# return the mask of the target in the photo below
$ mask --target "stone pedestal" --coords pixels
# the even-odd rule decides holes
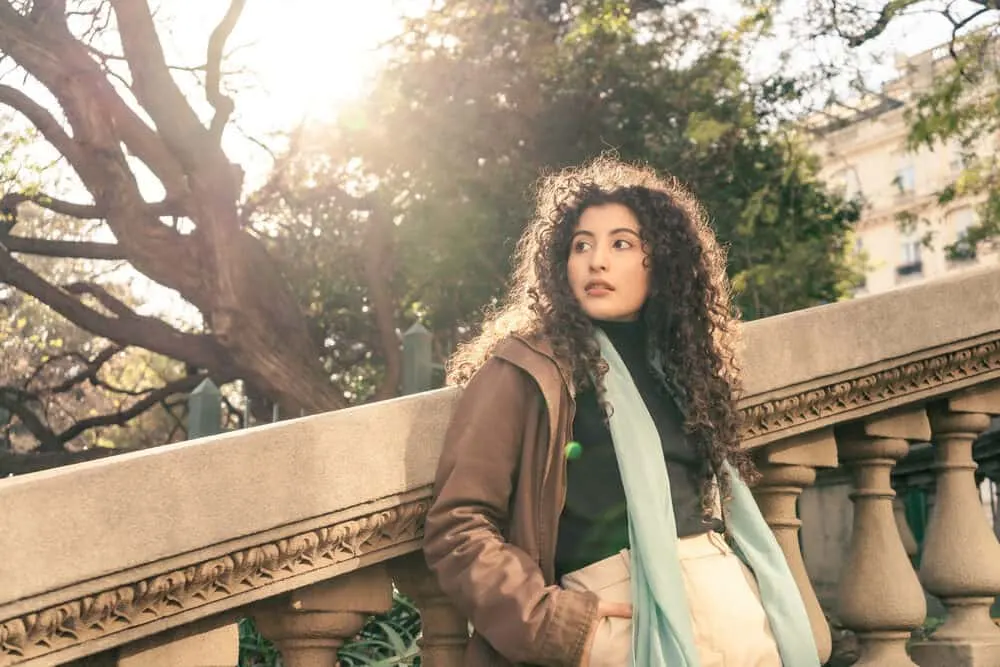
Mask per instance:
[[[462,667],[465,648],[469,638],[469,626],[467,620],[450,603],[438,586],[433,575],[426,566],[422,553],[416,553],[393,560],[390,569],[397,587],[417,605],[420,611],[422,624],[421,653],[421,664],[427,667]]]
[[[253,617],[260,633],[275,643],[281,652],[285,667],[329,667],[337,664],[337,651],[358,633],[370,615],[387,611],[392,607],[392,593],[391,580],[384,566],[376,565],[298,590],[265,603],[253,610]]]
[[[930,414],[936,449],[937,498],[930,518],[919,578],[926,589],[940,599],[947,609],[946,622],[934,632],[929,641],[914,644],[912,655],[920,667],[992,667],[1000,664],[1000,630],[990,618],[989,609],[1000,590],[1000,546],[983,513],[975,480],[976,465],[972,457],[972,444],[976,437],[990,425],[989,413],[1000,407],[1000,402],[980,390],[973,394],[954,398],[931,407]]]
[[[801,524],[796,512],[796,499],[805,487],[812,484],[815,479],[815,469],[796,465],[761,465],[762,480],[752,490],[766,521],[773,531],[784,553],[803,598],[816,641],[821,663],[829,658],[832,648],[832,643],[829,626],[807,575],[799,544],[798,531]]]
[[[867,424],[853,425],[838,435],[840,460],[851,467],[855,489],[851,496],[854,506],[851,546],[840,583],[838,615],[845,626],[856,633],[859,643],[858,667],[916,667],[907,653],[907,643],[913,631],[921,626],[927,614],[924,595],[912,566],[899,530],[893,507],[894,492],[890,480],[892,468],[909,450],[908,436],[915,439],[930,436],[926,415],[922,411],[873,419]]]

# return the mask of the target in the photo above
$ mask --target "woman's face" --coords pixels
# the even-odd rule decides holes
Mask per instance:
[[[639,234],[639,221],[629,208],[621,204],[612,203],[589,207],[582,214],[572,239],[568,264],[568,278],[572,292],[586,315],[594,319],[608,321],[629,321],[636,320],[649,292],[649,270]]]

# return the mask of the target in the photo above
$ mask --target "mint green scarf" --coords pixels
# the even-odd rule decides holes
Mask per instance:
[[[605,333],[598,329],[595,335],[609,370],[605,378],[605,395],[613,410],[609,423],[626,494],[630,541],[633,611],[633,639],[632,664],[641,667],[700,667],[679,563],[677,537],[667,471],[658,432],[629,371]],[[762,602],[785,667],[819,667],[818,655],[804,603],[782,552],[746,485],[731,466],[732,497],[728,504],[727,528],[746,562],[758,579]]]

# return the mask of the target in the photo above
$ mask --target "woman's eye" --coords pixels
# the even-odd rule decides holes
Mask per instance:
[[[616,249],[623,250],[628,249],[632,247],[632,243],[625,239],[618,239],[614,241],[613,246]]]
[[[581,240],[574,243],[573,250],[578,253],[583,252],[590,248],[590,243],[586,241]]]

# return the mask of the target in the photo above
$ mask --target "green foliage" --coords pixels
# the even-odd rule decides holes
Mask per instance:
[[[57,435],[81,420],[115,413],[128,408],[141,398],[142,393],[179,377],[184,369],[177,362],[138,348],[128,348],[117,353],[90,376],[81,374],[88,361],[95,358],[111,344],[69,323],[33,298],[11,290],[7,294],[0,290],[0,388],[15,388],[31,397],[24,401]],[[162,444],[184,437],[176,418],[161,404],[123,425],[104,425],[85,431],[69,443],[76,448],[105,447],[142,447]],[[0,443],[9,443],[17,452],[33,449],[38,443],[34,436],[17,417],[0,422]]]
[[[354,640],[345,644],[338,653],[339,664],[345,667],[420,667],[420,652],[416,642],[420,636],[420,614],[410,600],[397,592],[394,596],[393,608],[389,612],[371,617]],[[240,651],[239,667],[282,667],[281,654],[271,642],[262,636],[251,619],[245,618],[239,622]]]
[[[421,629],[419,612],[410,600],[401,594],[395,593],[393,608],[385,614],[372,617],[366,624],[357,638],[339,651],[338,656],[341,665],[345,667],[384,667],[397,666],[420,667],[420,652],[416,641],[420,636]]]
[[[750,87],[741,64],[742,33],[712,33],[700,12],[682,8],[642,12],[640,3],[600,0],[577,3],[570,13],[531,12],[518,3],[454,0],[406,26],[369,98],[348,110],[334,127],[315,128],[291,172],[289,193],[272,213],[287,232],[274,238],[273,249],[287,259],[288,271],[321,332],[370,352],[371,320],[358,312],[366,298],[361,261],[366,217],[343,191],[374,197],[390,210],[395,222],[393,280],[399,319],[420,318],[435,334],[442,351],[459,336],[458,326],[477,323],[480,309],[502,295],[515,242],[532,213],[530,187],[541,172],[579,163],[610,148],[625,159],[643,161],[679,177],[704,201],[722,241],[729,247],[730,269],[740,308],[751,319],[844,298],[860,278],[844,243],[858,208],[825,192],[803,148],[774,122],[773,109],[800,93],[793,81],[774,80],[758,90]],[[742,27],[749,32],[769,16],[751,15]]]
[[[771,24],[773,14],[765,8],[750,10],[735,30],[717,31],[705,19],[705,12],[671,0],[587,0],[570,4],[553,1],[445,0],[424,16],[413,18],[386,51],[387,63],[366,99],[342,111],[334,125],[307,128],[294,144],[300,149],[281,162],[271,186],[254,198],[250,223],[276,259],[321,347],[315,355],[352,404],[369,400],[387,369],[375,315],[375,287],[391,293],[391,320],[402,330],[418,319],[434,333],[435,355],[439,360],[479,321],[481,308],[503,295],[515,241],[532,215],[531,186],[540,173],[581,162],[607,150],[676,175],[704,202],[727,253],[738,306],[749,320],[846,297],[860,278],[847,241],[858,207],[826,192],[816,178],[816,167],[792,133],[783,127],[775,110],[802,94],[797,82],[778,78],[752,86],[742,65],[748,38]],[[373,245],[371,232],[375,215],[392,221],[386,246]]]
[[[239,641],[239,667],[282,667],[280,653],[272,643],[260,634],[251,618],[244,618],[239,621],[238,627]]]
[[[1000,166],[992,139],[1000,129],[1000,70],[997,59],[998,45],[995,30],[984,29],[953,38],[950,49],[952,57],[942,62],[930,88],[918,98],[917,103],[907,114],[910,127],[908,142],[910,148],[950,149],[960,155],[962,168],[954,182],[944,187],[938,194],[938,201],[945,204],[964,197],[984,200],[979,206],[979,220],[958,242],[945,248],[950,259],[960,259],[969,256],[980,242],[995,239],[1000,233]],[[994,25],[1000,13],[994,13]]]

